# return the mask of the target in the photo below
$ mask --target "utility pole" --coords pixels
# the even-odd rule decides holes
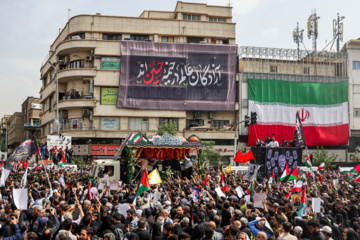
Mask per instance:
[[[303,34],[304,30],[302,29],[301,31],[299,28],[299,22],[297,22],[297,26],[293,31],[293,39],[294,41],[297,45],[298,59],[300,59],[300,44],[303,40]]]
[[[339,13],[337,13],[337,18],[335,19],[333,19],[333,36],[336,41],[337,46],[336,49],[338,53],[340,50],[340,40],[342,43],[343,39],[343,22],[342,22],[344,18],[346,17],[342,16],[340,18]]]
[[[318,17],[316,13],[316,9],[314,9],[314,10],[310,16],[309,16],[307,25],[308,29],[307,28],[308,38],[311,39],[312,37],[312,43],[313,51],[316,52],[317,50],[317,43],[316,43],[318,35],[318,19],[320,19],[320,17]]]

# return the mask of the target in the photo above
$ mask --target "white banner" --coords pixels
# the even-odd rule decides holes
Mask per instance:
[[[69,150],[70,148],[71,150],[71,136],[60,136],[60,137],[57,135],[47,135],[47,146],[48,150],[49,150],[54,147],[58,147],[56,148],[58,149],[62,148],[63,151],[67,146]]]

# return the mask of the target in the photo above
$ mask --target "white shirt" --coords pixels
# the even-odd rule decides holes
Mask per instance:
[[[279,145],[278,141],[274,141],[270,142],[267,146],[268,147],[279,147]]]

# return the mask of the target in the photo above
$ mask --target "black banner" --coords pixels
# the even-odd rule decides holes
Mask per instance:
[[[303,130],[301,121],[299,116],[299,112],[297,112],[296,115],[296,127],[295,131],[294,136],[296,140],[296,147],[305,148],[306,146],[306,144]]]
[[[15,160],[19,160],[26,159],[29,157],[30,157],[38,151],[38,147],[36,141],[36,140],[33,135],[29,138],[29,139],[23,142],[10,156],[10,158],[5,161],[4,167],[9,170],[11,170],[13,166],[13,161]]]
[[[128,41],[121,41],[121,70],[118,96],[117,107],[122,108],[177,110],[222,111],[233,111],[235,108],[235,86],[236,64],[236,45],[195,44],[163,43]]]
[[[266,176],[271,176],[273,169],[274,171],[275,176],[280,177],[284,170],[285,170],[286,164],[287,162],[289,167],[290,173],[296,166],[300,166],[302,163],[302,149],[300,148],[266,148],[266,153],[265,168]]]

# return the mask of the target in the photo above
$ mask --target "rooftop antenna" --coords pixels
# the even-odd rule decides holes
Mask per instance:
[[[299,22],[297,22],[297,26],[293,31],[293,39],[294,41],[297,45],[298,59],[300,59],[300,44],[303,40],[303,34],[304,30],[302,29],[301,31],[299,28]]]
[[[71,9],[70,8],[66,9],[68,10],[68,21],[70,17],[70,13]]]
[[[308,19],[307,27],[308,27],[307,31],[308,35],[309,40],[310,39],[312,38],[312,43],[313,51],[317,52],[317,45],[316,41],[318,36],[318,19],[320,19],[320,17],[318,17],[316,13],[316,9],[314,9]]]
[[[335,40],[336,38],[337,48],[336,47],[338,53],[340,50],[340,40],[342,43],[343,39],[343,22],[342,22],[344,18],[346,17],[342,16],[340,18],[339,13],[337,13],[337,18],[335,19],[333,19],[333,36]]]

